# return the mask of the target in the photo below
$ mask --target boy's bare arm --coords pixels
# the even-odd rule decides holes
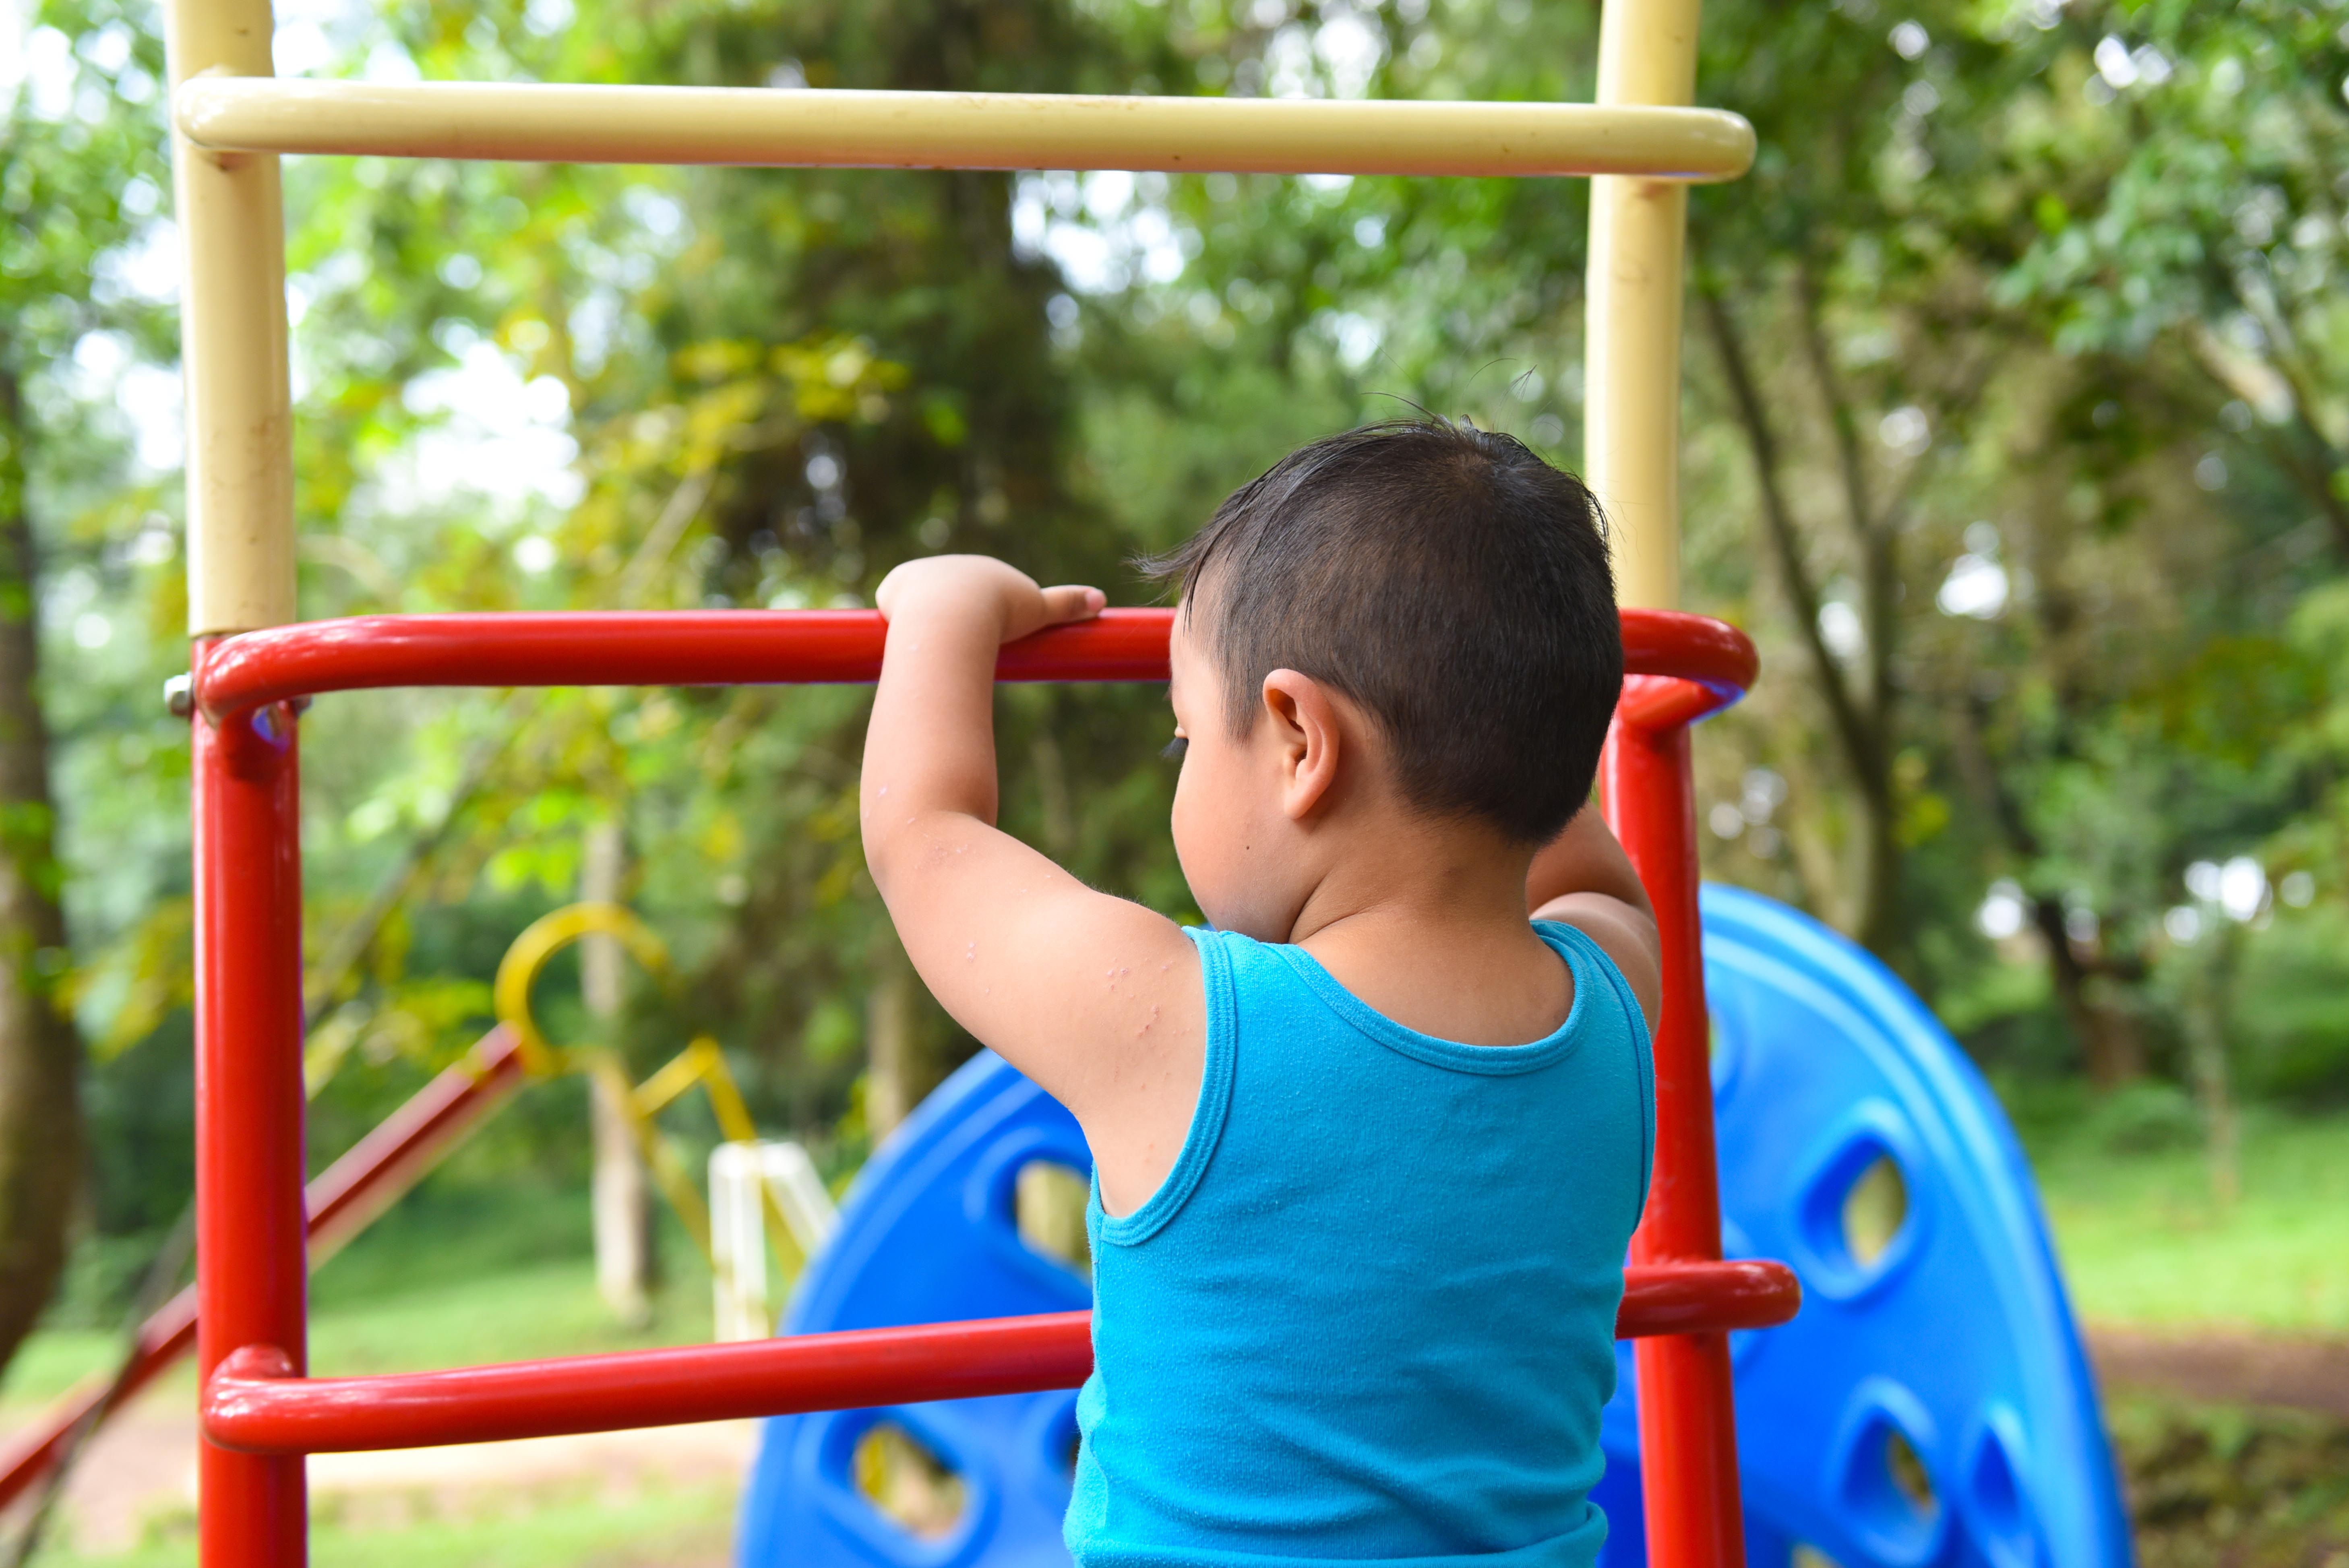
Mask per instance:
[[[1652,1032],[1661,1006],[1661,944],[1653,909],[1638,874],[1594,803],[1581,810],[1559,836],[1537,854],[1528,873],[1527,898],[1534,918],[1558,921],[1584,932],[1608,954],[1630,984]]]
[[[1098,614],[1103,596],[1093,588],[1040,588],[1014,569],[986,557],[918,560],[889,574],[877,596],[889,628],[864,759],[860,810],[866,861],[915,967],[948,1013],[1072,1109],[1101,1150],[1102,1130],[1148,1142],[1164,1121],[1177,1144],[1190,1116],[1205,1036],[1197,952],[1174,923],[1139,905],[1090,890],[1054,862],[994,827],[999,796],[991,717],[998,647],[1044,626]]]

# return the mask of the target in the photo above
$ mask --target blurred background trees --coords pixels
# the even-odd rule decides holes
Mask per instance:
[[[2341,300],[2349,44],[2338,9],[2250,0],[2232,6],[1868,0],[1796,8],[1713,0],[1701,94],[1753,118],[1763,143],[1754,177],[1695,198],[1686,400],[1689,599],[1762,643],[1766,679],[1699,748],[1709,872],[1788,898],[1864,940],[1921,989],[2031,1124],[2085,1117],[2119,1139],[2222,1138],[2242,1106],[2323,1107],[2349,1090],[2349,310]],[[1584,192],[1579,183],[490,167],[349,160],[288,165],[305,615],[469,608],[850,605],[910,554],[975,549],[1138,603],[1131,555],[1164,546],[1296,442],[1415,406],[1512,432],[1569,464],[1579,447]],[[605,1016],[563,975],[541,997],[558,1037],[615,1030],[646,1064],[704,1029],[723,1041],[761,1118],[843,1173],[971,1047],[919,992],[861,868],[853,810],[863,692],[751,689],[330,696],[305,721],[315,1152],[328,1158],[488,1024],[488,979],[512,935],[595,878],[662,930],[680,965],[671,989],[631,980]],[[41,935],[39,899],[0,901],[16,1009],[0,1043],[0,1118],[28,1060],[43,1106],[70,1104],[68,1023],[89,1043],[77,1265],[60,1313],[105,1315],[189,1192],[185,736],[156,695],[183,662],[170,223],[150,11],[47,3],[27,21],[5,134],[7,509],[36,542],[8,553],[16,625],[36,604],[60,871],[47,873],[36,747],[8,736],[11,876],[61,898],[67,936]],[[1588,97],[1596,7],[1513,0],[971,0],[299,4],[281,11],[281,71],[750,85],[1538,98]],[[1095,882],[1189,915],[1164,831],[1164,707],[1154,691],[1030,688],[1001,697],[1007,823]],[[586,1091],[537,1090],[455,1164],[444,1186],[515,1186],[585,1210]],[[40,1267],[9,1274],[13,1198],[0,1166],[0,1331],[48,1294]]]

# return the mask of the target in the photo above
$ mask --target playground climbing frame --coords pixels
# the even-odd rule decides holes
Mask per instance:
[[[1620,1329],[1639,1342],[1648,1549],[1660,1568],[1741,1568],[1741,1524],[1726,1332],[1790,1316],[1797,1292],[1779,1264],[1722,1262],[1699,944],[1687,727],[1750,685],[1754,651],[1730,628],[1669,610],[1677,598],[1677,401],[1685,182],[1736,176],[1752,159],[1752,130],[1735,116],[1692,108],[1696,0],[1608,0],[1595,104],[1460,104],[1188,99],[276,80],[268,0],[166,0],[178,217],[183,239],[196,887],[198,1331],[204,1439],[199,1468],[200,1560],[208,1568],[292,1568],[306,1561],[305,1452],[473,1440],[1072,1386],[1091,1365],[1082,1314],[845,1334],[371,1378],[306,1377],[298,762],[299,699],[370,686],[869,681],[877,671],[884,628],[871,612],[380,617],[297,625],[280,156],[300,154],[917,168],[1049,168],[1595,178],[1588,281],[1586,476],[1614,518],[1630,676],[1606,767],[1608,810],[1657,903],[1667,942],[1654,1189],[1634,1253]],[[1167,614],[1127,611],[1008,647],[998,673],[1006,679],[1164,679]]]

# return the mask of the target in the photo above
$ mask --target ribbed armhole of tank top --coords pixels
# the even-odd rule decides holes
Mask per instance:
[[[1624,975],[1595,941],[1578,929],[1559,922],[1536,922],[1537,929],[1554,926],[1560,937],[1594,960],[1591,965],[1606,977],[1625,1016],[1627,1041],[1630,1048],[1640,1105],[1641,1162],[1638,1194],[1632,1220],[1634,1229],[1643,1216],[1645,1202],[1651,1183],[1655,1116],[1651,1040],[1645,1016]]]
[[[1202,1074],[1198,1099],[1177,1161],[1157,1191],[1137,1209],[1123,1217],[1101,1213],[1100,1236],[1104,1243],[1129,1247],[1145,1243],[1177,1215],[1206,1172],[1226,1124],[1233,1079],[1237,1028],[1237,999],[1228,958],[1216,932],[1186,927],[1201,958],[1206,1021]],[[1092,1202],[1099,1207],[1099,1187],[1096,1174]]]

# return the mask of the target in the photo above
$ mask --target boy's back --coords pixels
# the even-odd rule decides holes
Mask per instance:
[[[1078,1403],[1083,1442],[1066,1533],[1077,1561],[1099,1568],[1330,1559],[1454,1563],[1497,1553],[1524,1563],[1587,1563],[1606,1528],[1585,1497],[1599,1478],[1597,1413],[1614,1386],[1612,1326],[1622,1287],[1620,1261],[1645,1193],[1651,1107],[1644,1024],[1613,965],[1578,931],[1551,924],[1542,934],[1575,974],[1572,1015],[1549,1037],[1518,1047],[1461,1046],[1406,1029],[1362,1006],[1302,948],[1198,931],[1210,1018],[1200,1104],[1173,1175],[1147,1204],[1125,1218],[1089,1215],[1097,1293],[1096,1370]]]
[[[881,585],[889,634],[860,786],[866,859],[914,964],[943,1006],[1074,1113],[1093,1151],[1097,1373],[1079,1399],[1084,1441],[1067,1537],[1081,1568],[1320,1560],[1464,1563],[1491,1557],[1586,1568],[1605,1532],[1590,1505],[1624,1249],[1644,1195],[1651,1115],[1645,1032],[1660,983],[1655,923],[1636,876],[1587,800],[1621,677],[1620,637],[1599,516],[1586,490],[1509,438],[1432,421],[1355,431],[1305,448],[1233,496],[1168,567],[1184,589],[1169,655],[1179,774],[1170,827],[1206,933],[1092,889],[997,829],[991,676],[999,644],[1102,607],[1098,590],[1039,587],[1002,563],[969,556],[907,562]]]

